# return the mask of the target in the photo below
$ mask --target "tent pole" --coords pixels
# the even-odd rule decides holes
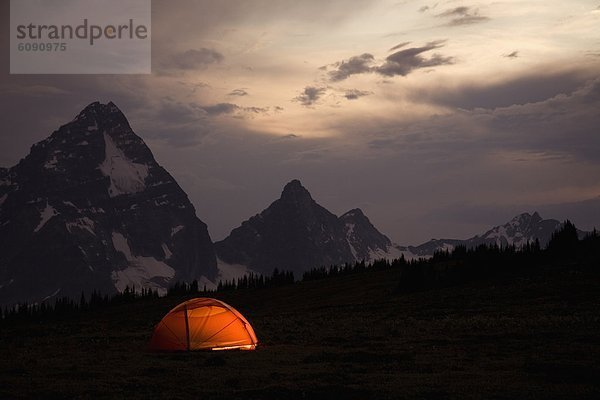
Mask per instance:
[[[190,351],[190,342],[189,329],[188,314],[187,305],[184,305],[185,321],[186,335],[186,339],[187,351]]]

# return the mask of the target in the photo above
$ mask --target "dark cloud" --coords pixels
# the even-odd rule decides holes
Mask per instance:
[[[409,42],[403,42],[389,49],[388,51],[392,51],[397,50],[406,46],[411,43]]]
[[[486,117],[489,128],[497,133],[496,145],[500,147],[519,150],[548,157],[553,157],[569,162],[582,162],[600,165],[600,138],[595,127],[600,126],[600,79],[588,81],[569,94],[560,94],[543,101],[497,109],[490,112],[480,111]]]
[[[322,87],[306,86],[303,91],[300,95],[292,100],[298,102],[304,106],[310,106],[316,103],[322,96],[326,92],[326,88]]]
[[[428,102],[463,109],[472,109],[479,108],[490,109],[543,101],[561,94],[569,94],[581,87],[592,73],[578,70],[552,71],[549,66],[547,71],[536,71],[526,75],[517,76],[493,83],[468,84],[459,86],[451,85],[444,87],[437,86],[429,89],[421,88],[413,93],[409,93],[409,97],[414,101]]]
[[[345,79],[352,75],[364,73],[371,71],[371,66],[374,61],[374,55],[367,53],[361,55],[352,57],[349,59],[333,64],[337,69],[329,72],[330,79],[333,81],[340,81]]]
[[[355,100],[361,97],[367,96],[373,93],[368,91],[363,91],[356,89],[350,89],[345,92],[344,97],[348,100]]]
[[[178,101],[170,97],[166,96],[155,103],[148,102],[143,110],[131,113],[126,110],[123,110],[130,121],[133,125],[137,126],[136,132],[146,139],[155,140],[166,143],[171,146],[178,148],[196,145],[201,142],[204,137],[210,133],[212,126],[206,117],[206,113],[202,110],[198,104],[191,102],[184,102]]]
[[[456,8],[445,11],[437,15],[439,17],[452,17],[469,15],[469,7],[462,6],[460,7],[456,7]]]
[[[163,63],[163,66],[167,68],[186,70],[202,69],[207,67],[208,65],[223,62],[224,56],[216,50],[207,48],[201,48],[199,49],[191,49],[184,52],[173,55],[168,60]]]
[[[504,55],[504,57],[509,58],[518,58],[519,56],[519,51],[514,51],[508,54]]]
[[[224,114],[230,114],[235,112],[239,110],[240,108],[238,105],[230,103],[217,103],[219,104],[199,107],[204,111],[211,116],[216,116]]]
[[[559,166],[569,165],[573,168],[575,164],[600,166],[600,138],[595,127],[600,126],[600,80],[592,79],[580,83],[573,88],[569,88],[570,93],[557,93],[546,99],[515,104],[487,109],[476,107],[472,109],[459,109],[445,116],[410,124],[397,123],[377,129],[380,134],[368,142],[369,147],[377,151],[421,155],[423,160],[447,160],[469,154],[475,157],[492,154],[505,154],[505,165],[511,165],[515,170],[523,169],[525,165],[545,164]],[[552,174],[539,168],[537,178],[552,183]],[[546,77],[547,83],[561,84],[558,76]],[[526,82],[522,77],[515,81]]]
[[[195,122],[201,120],[204,116],[200,109],[200,106],[194,103],[186,103],[179,101],[177,101],[170,97],[163,97],[154,112],[160,121],[165,121],[182,123]]]
[[[242,107],[241,109],[245,112],[253,114],[263,114],[268,113],[269,109],[269,107],[258,107],[253,106],[249,107]]]
[[[241,96],[239,97],[247,96],[248,94],[248,93],[245,89],[239,88],[241,89],[235,89],[228,94],[230,96]]]
[[[268,107],[258,107],[252,106],[246,107],[242,107],[236,104],[230,103],[219,103],[214,105],[202,106],[197,107],[202,110],[210,116],[217,116],[229,114],[264,114],[268,113],[269,109]]]
[[[437,17],[446,18],[452,18],[447,24],[447,26],[459,26],[479,23],[488,21],[490,18],[483,16],[479,15],[479,10],[473,10],[469,7],[462,6],[452,9],[448,10],[437,15]]]
[[[425,46],[410,48],[396,52],[387,57],[385,62],[374,70],[378,73],[385,76],[397,76],[395,75],[405,76],[416,69],[444,65],[452,64],[454,60],[450,57],[445,57],[438,54],[434,54],[429,58],[424,58],[421,54],[444,46],[445,41],[428,42]]]
[[[418,11],[422,13],[423,13],[429,10],[430,8],[430,7],[426,5],[427,6],[424,6],[420,7]]]
[[[452,64],[453,58],[435,54],[428,58],[422,56],[421,54],[433,50],[443,47],[445,45],[445,41],[440,40],[427,43],[425,46],[408,48],[389,55],[381,66],[374,65],[374,56],[369,53],[365,53],[359,56],[355,56],[343,61],[332,64],[337,69],[329,72],[330,80],[334,82],[343,80],[352,75],[373,72],[389,77],[398,75],[404,76],[417,69]],[[390,49],[391,51],[406,47],[411,42],[405,42],[397,45]]]

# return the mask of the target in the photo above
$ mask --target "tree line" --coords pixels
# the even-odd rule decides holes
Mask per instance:
[[[301,281],[309,281],[333,278],[353,274],[392,269],[399,272],[397,292],[420,291],[461,284],[478,279],[494,279],[541,271],[552,268],[568,266],[578,268],[597,268],[600,264],[600,236],[595,229],[580,241],[576,226],[567,220],[552,236],[546,248],[542,248],[537,240],[519,247],[513,245],[503,246],[484,244],[471,249],[459,245],[451,251],[445,250],[436,251],[432,257],[406,260],[404,256],[393,260],[379,259],[368,264],[364,261],[311,269],[303,274]],[[94,291],[88,297],[83,291],[78,301],[67,297],[56,299],[53,304],[46,302],[32,304],[24,303],[3,309],[1,315],[3,321],[48,317],[61,317],[79,311],[94,310],[113,305],[133,302],[141,299],[156,298],[160,297],[157,290],[127,286],[124,291],[110,296]],[[270,276],[252,273],[236,279],[220,281],[215,290],[207,289],[206,285],[200,288],[197,279],[190,283],[177,282],[168,289],[166,296],[208,295],[216,293],[244,290],[259,290],[272,287],[290,285],[296,282],[294,274],[289,271],[275,269]]]

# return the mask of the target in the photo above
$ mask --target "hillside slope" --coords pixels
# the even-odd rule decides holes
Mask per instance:
[[[373,271],[274,288],[223,293],[219,297],[240,310],[253,325],[261,343],[256,352],[151,353],[145,349],[153,327],[169,309],[184,299],[173,297],[145,300],[82,314],[78,317],[43,323],[12,323],[0,329],[0,398],[40,397],[135,398],[161,397],[219,399],[308,399],[489,398],[566,398],[591,399],[600,396],[597,361],[600,354],[600,273],[566,268],[500,282],[481,282],[445,289],[409,294],[397,294],[398,275],[396,270]]]

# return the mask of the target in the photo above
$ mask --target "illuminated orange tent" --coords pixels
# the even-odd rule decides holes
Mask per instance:
[[[254,350],[258,342],[256,335],[252,327],[242,314],[228,304],[212,298],[195,298],[180,304],[167,313],[155,328],[149,345],[152,350],[227,350],[231,349]]]

